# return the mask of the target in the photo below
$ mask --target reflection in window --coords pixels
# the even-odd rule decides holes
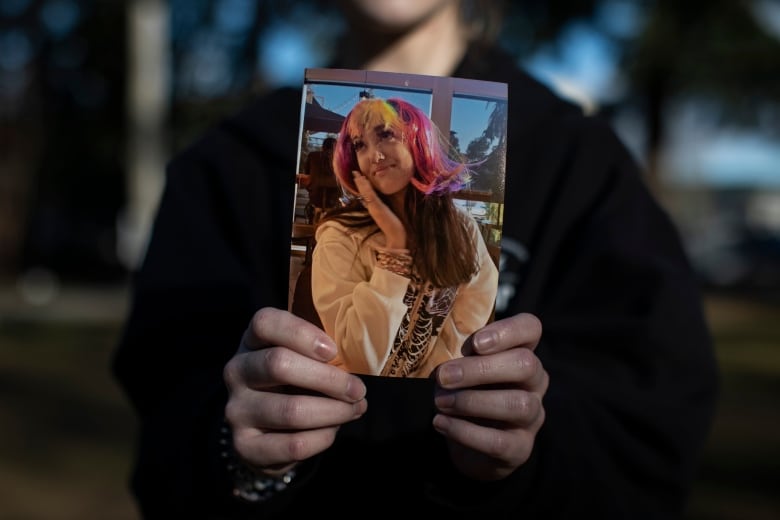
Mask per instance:
[[[484,238],[489,245],[500,243],[503,218],[503,202],[504,198],[506,165],[505,159],[506,147],[507,101],[474,96],[454,95],[452,104],[450,139],[457,151],[468,161],[477,164],[474,168],[475,175],[467,190],[458,193],[456,203],[470,213],[480,226]]]

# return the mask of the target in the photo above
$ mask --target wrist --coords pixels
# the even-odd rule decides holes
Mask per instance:
[[[264,502],[286,490],[296,476],[296,468],[294,464],[279,470],[257,471],[242,461],[233,447],[231,428],[224,419],[219,434],[220,457],[232,485],[232,495],[242,501],[252,503]]]

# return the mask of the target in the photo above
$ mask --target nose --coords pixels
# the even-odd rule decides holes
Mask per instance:
[[[385,158],[384,154],[383,154],[379,148],[376,148],[373,155],[373,160],[376,164],[377,163]]]

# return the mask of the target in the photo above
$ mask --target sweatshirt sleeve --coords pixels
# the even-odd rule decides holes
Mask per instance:
[[[374,268],[373,248],[371,239],[366,240],[350,235],[340,226],[328,222],[317,232],[317,243],[312,256],[312,297],[325,331],[334,339],[339,349],[339,355],[334,363],[352,372],[375,375],[379,374],[388,357],[396,335],[406,311],[403,299],[410,280],[384,269]]]

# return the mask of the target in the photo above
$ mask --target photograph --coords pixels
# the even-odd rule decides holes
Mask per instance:
[[[498,284],[506,163],[507,87],[500,83],[428,76],[333,69],[307,69],[303,86],[296,185],[291,239],[289,311],[319,326],[338,344],[338,355],[331,363],[353,373],[395,377],[428,377],[441,362],[462,356],[463,341],[494,318]]]
[[[360,518],[389,504],[433,519],[571,519],[587,514],[601,520],[780,520],[780,102],[780,1],[474,0],[0,0],[0,520],[88,520]]]

